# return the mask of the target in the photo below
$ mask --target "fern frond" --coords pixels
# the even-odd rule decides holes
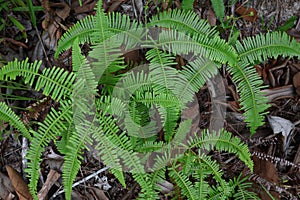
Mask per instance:
[[[82,44],[86,42],[90,42],[91,41],[90,36],[92,33],[96,31],[95,28],[95,17],[91,15],[88,15],[88,16],[81,20],[76,23],[76,24],[69,28],[67,32],[63,34],[58,43],[55,54],[55,58],[58,58],[59,54],[68,49],[71,47],[76,38],[78,38],[79,45],[80,44]]]
[[[24,124],[20,119],[14,112],[10,107],[9,108],[5,102],[0,102],[0,120],[8,122],[23,134],[23,136],[30,140],[32,139],[32,138],[28,130]]]
[[[72,48],[72,70],[73,72],[77,72],[78,71],[80,67],[83,63],[85,59],[85,57],[81,54],[81,50],[79,46],[79,42],[78,38],[76,38],[73,43]]]
[[[229,63],[229,65],[233,65],[237,63],[237,54],[234,48],[227,44],[227,42],[216,35],[217,36],[210,37],[206,35],[202,35],[198,34],[191,36],[189,36],[181,32],[174,30],[162,30],[157,41],[156,46],[160,47],[164,50],[171,52],[178,55],[188,55],[190,52],[197,56],[201,56],[214,61],[225,64],[225,63]]]
[[[37,91],[43,88],[43,94],[47,95],[51,95],[52,98],[58,101],[63,97],[69,97],[71,94],[73,90],[73,85],[77,76],[74,73],[63,70],[65,69],[59,68],[54,67],[52,68],[48,68],[42,71],[42,74],[39,75],[36,83],[35,88]]]
[[[195,187],[197,190],[197,195],[199,199],[206,199],[209,192],[210,187],[209,186],[208,182],[206,181],[205,180],[210,173],[211,172],[204,167],[203,168],[203,164],[200,163],[199,167],[198,165],[198,168],[193,175],[193,177],[197,179],[196,184],[195,182]]]
[[[86,122],[81,124],[76,124],[76,131],[73,132],[70,138],[68,143],[67,150],[64,161],[63,170],[63,183],[65,192],[65,196],[67,200],[71,200],[72,185],[80,168],[81,160],[83,160],[83,156],[81,155],[83,150],[86,146],[87,144],[91,144],[92,142],[91,136],[93,132],[98,132],[98,130],[94,128],[93,124],[90,122]]]
[[[191,61],[188,65],[184,66],[183,65],[183,70],[179,71],[179,73],[183,74],[185,77],[187,81],[186,86],[186,88],[190,87],[193,91],[194,92],[198,92],[201,87],[205,84],[205,82],[218,73],[218,69],[217,65],[213,62],[207,59],[201,57],[197,57],[195,60]],[[181,94],[178,99],[183,99],[182,97],[186,95],[186,91],[188,91],[191,89],[183,89]]]
[[[223,195],[227,196],[230,194],[230,190],[229,189],[228,184],[222,177],[223,173],[221,169],[220,171],[219,165],[215,162],[217,161],[212,161],[210,157],[205,155],[204,154],[200,152],[200,149],[198,153],[199,155],[200,162],[204,164],[207,169],[208,167],[208,169],[214,177],[217,182],[219,183],[221,188],[219,189],[225,194]]]
[[[18,61],[16,58],[13,62],[8,62],[7,65],[3,66],[0,70],[0,80],[4,80],[6,81],[11,80],[15,80],[17,76],[23,76],[25,80],[25,84],[28,83],[30,84],[28,85],[33,85],[34,80],[37,75],[39,75],[38,72],[39,69],[42,63],[42,61],[35,61],[34,63],[30,63],[28,62],[29,60],[27,57],[26,59],[22,61]]]
[[[36,61],[33,63],[28,63],[28,58],[23,61],[19,61],[15,60],[14,62],[10,62],[5,66],[0,69],[0,80],[15,80],[17,76],[23,76],[25,80],[25,84],[27,83],[38,91],[43,88],[43,94],[47,95],[51,95],[51,97],[57,101],[63,97],[71,95],[73,88],[73,84],[76,78],[75,74],[67,72],[63,69],[54,67],[55,68],[48,68],[43,70],[41,74],[37,73],[41,64],[41,61]],[[35,84],[36,78],[37,80]]]
[[[37,200],[37,184],[38,182],[40,165],[42,152],[44,151],[44,147],[51,141],[49,140],[55,140],[58,135],[68,130],[69,125],[72,121],[72,105],[70,101],[64,101],[66,102],[61,101],[61,106],[60,111],[56,111],[56,110],[52,108],[43,123],[38,123],[39,127],[38,131],[30,131],[33,135],[29,149],[26,157],[31,161],[28,164],[28,168],[24,169],[27,173],[30,180],[29,187],[31,193]]]
[[[249,167],[251,171],[253,171],[253,167],[254,165],[248,148],[246,144],[242,143],[239,138],[236,137],[232,137],[231,133],[226,131],[222,129],[219,134],[214,131],[211,134],[208,130],[204,130],[201,137],[196,136],[192,139],[188,141],[189,147],[191,148],[195,147],[202,148],[209,150],[213,147],[217,148],[220,151],[227,151],[230,153],[232,153],[236,154],[239,158],[241,160]]]
[[[130,50],[134,48],[138,43],[142,43],[143,35],[145,35],[145,30],[138,24],[136,20],[132,20],[129,16],[122,14],[118,12],[112,12],[108,14],[108,30],[115,34],[120,41],[119,45],[125,45],[125,49],[129,49]]]
[[[210,37],[211,37],[217,34],[217,32],[214,27],[213,29],[210,25],[206,20],[200,19],[200,18],[193,10],[189,11],[179,10],[177,9],[170,12],[163,12],[156,15],[150,19],[150,22],[146,23],[147,27],[154,27],[156,26],[166,28],[174,29],[178,31],[179,32],[183,32],[192,35],[204,35]]]
[[[234,83],[237,83],[237,89],[240,95],[240,99],[241,109],[244,110],[244,116],[246,117],[245,121],[250,128],[250,133],[254,134],[256,129],[263,124],[265,114],[267,114],[266,109],[271,106],[267,104],[269,99],[263,95],[261,91],[266,86],[262,86],[263,81],[261,80],[253,66],[250,66],[240,61],[239,64],[234,66],[228,66],[228,71],[232,74]]]
[[[177,169],[180,167],[177,165],[171,165],[173,166],[169,168],[169,174],[174,180],[181,189],[183,194],[189,199],[194,200],[198,199],[197,198],[196,192],[193,186],[192,187],[192,183],[187,176]]]
[[[236,45],[236,49],[238,53],[239,57],[242,62],[247,63],[254,65],[254,64],[261,63],[268,59],[270,56],[274,57],[278,57],[278,55],[289,56],[300,56],[300,44],[295,39],[291,39],[289,35],[284,32],[269,32],[266,34],[260,34],[256,36],[246,38],[241,41],[238,41]]]
[[[224,0],[211,0],[212,6],[216,15],[219,19],[222,23],[224,18],[225,12]]]
[[[240,174],[238,178],[234,178],[234,179],[229,181],[229,186],[230,184],[233,188],[237,188],[233,194],[232,196],[236,199],[247,200],[251,199],[252,200],[257,200],[259,199],[255,193],[248,190],[251,189],[253,183],[249,181],[247,177],[243,178],[241,178],[242,174]]]

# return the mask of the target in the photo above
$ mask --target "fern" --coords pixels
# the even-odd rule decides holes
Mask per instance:
[[[41,156],[45,146],[49,144],[50,140],[55,140],[58,135],[63,133],[67,131],[68,127],[68,123],[71,123],[72,119],[71,111],[72,107],[71,101],[63,102],[59,112],[53,109],[51,111],[47,116],[43,123],[39,123],[39,130],[37,131],[30,130],[33,135],[31,142],[30,147],[26,156],[29,161],[28,166],[25,170],[28,174],[30,180],[29,187],[30,191],[35,199],[37,199],[37,186],[39,175],[39,171],[41,160]]]
[[[241,42],[237,41],[236,48],[241,62],[245,63],[249,63],[249,65],[253,65],[258,63],[262,63],[270,57],[278,57],[279,55],[288,56],[300,56],[300,44],[295,39],[291,39],[286,33],[282,32],[269,32],[266,34],[260,34],[256,36],[243,39]]]
[[[30,84],[28,85],[34,86],[35,90],[39,91],[43,87],[43,94],[47,95],[51,95],[52,98],[58,101],[63,97],[71,95],[72,91],[72,87],[76,77],[73,73],[70,73],[60,68],[44,69],[41,74],[38,71],[41,64],[40,60],[33,63],[28,63],[28,58],[22,62],[15,60],[14,62],[10,62],[5,66],[0,69],[0,80],[15,80],[17,76],[21,76],[25,78],[25,84]]]
[[[211,3],[213,8],[216,15],[219,19],[221,22],[222,23],[223,23],[224,15],[225,11],[224,0],[211,0]]]
[[[232,138],[231,133],[224,130],[221,130],[220,134],[213,132],[212,134],[206,130],[202,132],[202,138],[196,137],[188,142],[190,148],[197,147],[201,148],[210,149],[214,146],[220,151],[229,151],[236,154],[239,158],[240,160],[244,161],[246,165],[250,168],[251,171],[253,171],[253,162],[251,159],[251,155],[249,152],[247,145],[242,143],[239,138],[233,137]]]
[[[6,103],[2,102],[0,102],[0,120],[8,122],[13,126],[17,128],[27,139],[31,140],[32,138],[28,130],[24,124],[19,118],[13,111],[11,108],[6,105]]]
[[[27,128],[5,103],[0,103],[0,119],[9,122],[32,142],[27,157],[30,161],[26,170],[30,179],[29,187],[32,194],[36,197],[41,157],[44,148],[51,140],[55,141],[60,152],[65,155],[63,170],[63,181],[67,200],[71,198],[72,184],[76,177],[82,160],[82,152],[92,146],[93,142],[99,144],[94,147],[98,155],[124,187],[126,186],[123,170],[128,170],[141,187],[140,199],[158,199],[160,188],[157,184],[161,183],[171,177],[170,181],[176,184],[184,197],[190,199],[224,199],[233,197],[242,199],[255,198],[254,194],[245,192],[249,185],[245,179],[224,180],[222,172],[216,162],[201,153],[203,149],[225,151],[234,154],[253,171],[253,161],[246,145],[227,131],[211,132],[204,130],[200,138],[196,132],[192,137],[188,134],[192,119],[184,120],[180,118],[180,114],[193,99],[193,95],[211,78],[218,73],[218,69],[223,63],[232,75],[240,96],[240,104],[252,134],[262,124],[268,107],[267,98],[262,95],[262,82],[253,68],[254,64],[264,62],[269,56],[299,56],[299,44],[282,33],[272,33],[244,39],[233,46],[221,38],[217,31],[191,11],[177,11],[165,12],[153,17],[146,26],[148,30],[143,29],[136,21],[119,13],[104,14],[99,0],[95,16],[89,16],[78,22],[63,35],[59,42],[55,56],[72,47],[72,56],[73,73],[56,67],[46,69],[39,72],[41,62],[28,63],[28,59],[21,62],[17,61],[11,62],[0,69],[0,81],[15,80],[17,76],[22,76],[25,83],[51,97],[61,104],[59,110],[52,109],[44,121],[38,123],[39,127],[36,131]],[[144,48],[148,66],[139,71],[126,72],[130,69],[124,64],[123,54],[134,48]],[[214,0],[212,4],[217,15],[222,22],[224,15],[224,5],[220,1]],[[82,55],[78,44],[91,43],[91,50],[87,58]],[[188,63],[179,70],[175,68],[175,59],[178,55],[186,59]],[[156,135],[158,124],[162,126],[163,137]],[[209,185],[207,179],[210,173],[215,181],[213,186]],[[154,163],[145,170],[145,164],[154,156]],[[151,120],[157,113],[159,122]],[[62,136],[61,141],[56,141],[56,135]],[[152,33],[151,28],[157,28],[158,32]],[[97,90],[99,83],[103,89]],[[183,143],[187,139],[187,144]]]
[[[169,12],[163,12],[151,18],[150,22],[146,24],[148,27],[152,27],[157,26],[172,29],[178,30],[179,32],[183,32],[187,34],[194,35],[202,35],[206,37],[212,37],[217,34],[216,30],[209,25],[205,20],[199,18],[199,17],[195,12],[191,11],[173,10],[175,11]]]

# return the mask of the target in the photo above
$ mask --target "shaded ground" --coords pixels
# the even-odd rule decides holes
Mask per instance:
[[[248,144],[253,156],[255,167],[254,175],[250,175],[250,180],[256,184],[255,191],[259,194],[261,199],[270,199],[263,189],[262,185],[277,199],[298,199],[300,192],[300,120],[300,80],[300,61],[296,58],[280,58],[270,58],[266,63],[256,66],[257,71],[269,87],[265,89],[266,95],[270,98],[272,107],[268,108],[269,114],[265,125],[259,128],[254,137],[250,138],[248,130],[239,111],[238,98],[236,87],[232,82],[231,77],[225,70],[222,71],[223,81],[226,88],[227,102],[227,111],[225,128],[240,137]],[[43,61],[43,67],[50,67],[54,65],[70,69],[70,51],[66,51],[57,61],[53,57],[57,41],[65,30],[78,20],[94,12],[95,1],[83,1],[85,7],[79,7],[78,1],[73,0],[71,6],[68,6],[67,1],[63,3],[51,3],[46,12],[37,12],[38,20],[38,32],[44,32],[39,40],[36,30],[31,26],[29,16],[21,12],[1,11],[2,16],[13,15],[23,24],[26,30],[22,32],[5,17],[3,18],[7,23],[0,33],[1,40],[0,47],[0,53],[3,63],[17,58],[21,60],[27,57],[32,61],[38,59]],[[291,17],[297,16],[286,32],[300,41],[300,2],[291,0],[261,1],[239,1],[240,7],[253,8],[257,13],[257,21],[248,20],[243,17],[236,21],[236,27],[241,33],[239,37],[253,36],[260,33],[276,30],[284,25]],[[74,188],[73,199],[133,199],[138,195],[139,187],[133,180],[130,174],[126,174],[127,189],[123,188],[107,170],[99,175],[99,179],[91,179]],[[7,183],[7,170],[4,166],[9,165],[18,171],[23,173],[21,151],[23,142],[18,138],[7,124],[0,124],[0,130],[4,133],[0,142],[0,172],[1,184]],[[43,105],[33,105],[37,100],[43,98],[41,94],[30,90],[17,89],[12,92],[2,87],[1,92],[7,94],[18,95],[30,98],[27,100],[9,101],[10,105],[21,108],[32,106],[37,112],[28,117],[29,121],[34,119],[40,121],[44,119],[50,106],[57,106],[55,102],[47,99]],[[226,178],[238,176],[240,172],[248,173],[243,163],[224,154],[216,152],[210,153],[220,164]],[[104,7],[108,12],[117,11],[145,21],[145,17],[134,12],[138,7],[140,1],[133,1],[137,3],[133,6],[131,1],[104,1]],[[49,145],[44,154],[41,170],[41,177],[46,181],[48,172],[54,168],[61,169],[62,158],[53,147]],[[203,88],[197,95],[199,103],[200,116],[199,129],[208,128],[210,120],[210,95],[207,89]],[[101,162],[89,152],[85,152],[83,162],[77,180],[82,179],[104,167]],[[208,1],[196,1],[194,4],[195,10],[202,18],[206,18],[212,23],[216,23],[214,14]],[[180,5],[179,0],[168,5],[151,1],[147,12],[149,16],[157,13],[156,7],[163,9],[174,8]],[[58,179],[48,194],[49,199],[63,199],[63,194],[53,197],[56,192],[60,191],[61,179]],[[235,7],[227,6],[225,15],[229,16],[233,14],[237,16]],[[223,37],[227,39],[230,33],[230,28],[221,33]],[[26,115],[22,109],[16,109],[16,113]],[[87,44],[83,49],[87,52],[89,48]],[[25,31],[27,35],[27,40],[23,37]],[[165,195],[160,199],[169,199]],[[35,6],[41,4],[34,1]],[[286,127],[280,127],[285,123]]]

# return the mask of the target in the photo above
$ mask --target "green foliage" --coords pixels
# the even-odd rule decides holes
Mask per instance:
[[[13,126],[17,128],[26,138],[30,139],[32,138],[30,134],[29,133],[28,129],[26,127],[20,119],[14,112],[11,108],[6,105],[6,103],[2,102],[0,102],[0,120],[3,121],[8,122]]]
[[[222,24],[223,22],[225,11],[224,0],[211,0],[211,3],[213,8],[216,15],[219,19]]]
[[[0,103],[0,119],[9,122],[31,141],[27,157],[29,160],[27,172],[30,180],[29,188],[36,200],[39,171],[42,153],[51,140],[55,141],[61,154],[65,156],[63,168],[63,181],[66,199],[71,199],[72,184],[79,170],[82,159],[82,152],[95,141],[97,145],[93,147],[106,165],[111,167],[111,171],[124,187],[126,186],[123,170],[130,172],[141,188],[139,199],[158,199],[160,190],[157,184],[167,180],[176,184],[176,195],[190,199],[223,199],[235,198],[246,199],[256,198],[254,194],[245,191],[251,186],[243,179],[225,180],[218,163],[209,156],[202,153],[213,150],[224,151],[237,156],[252,172],[253,164],[247,145],[227,131],[212,132],[205,130],[200,133],[188,134],[193,119],[184,120],[180,118],[182,112],[193,99],[193,95],[212,77],[217,74],[221,64],[228,65],[228,70],[232,75],[240,96],[240,103],[251,132],[255,133],[256,128],[262,125],[267,107],[267,99],[261,92],[262,82],[253,68],[254,64],[264,62],[268,57],[281,55],[290,56],[299,56],[299,44],[284,34],[276,32],[245,39],[233,45],[220,38],[217,31],[191,11],[175,11],[162,13],[152,18],[146,25],[150,30],[145,30],[135,21],[131,22],[129,17],[114,13],[106,15],[102,9],[100,1],[97,7],[95,16],[89,16],[77,23],[64,34],[57,47],[56,56],[72,47],[72,55],[73,73],[56,67],[45,69],[39,72],[41,62],[28,63],[28,60],[11,62],[0,69],[0,81],[9,81],[21,76],[28,85],[59,102],[61,107],[57,110],[52,109],[43,122],[39,122],[38,130],[26,127],[5,103]],[[130,67],[125,64],[122,56],[125,50],[131,49],[137,46],[145,51],[148,68],[143,68],[136,71],[129,71]],[[188,57],[192,52],[193,56],[179,71],[176,67],[176,56]],[[78,45],[90,41],[92,49],[86,59],[82,54]],[[217,7],[216,1],[211,1],[221,17],[222,8]],[[161,28],[157,35],[151,33],[151,29],[157,27]],[[150,155],[154,156],[154,164],[149,166]],[[161,138],[157,133],[160,131],[164,134]],[[103,89],[97,90],[99,83]],[[212,176],[214,183],[208,181]],[[182,152],[173,152],[178,148]],[[157,130],[161,124],[162,130]],[[62,136],[59,142],[57,136]]]

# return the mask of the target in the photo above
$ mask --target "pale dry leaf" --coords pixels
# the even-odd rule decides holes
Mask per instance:
[[[12,184],[16,192],[19,197],[20,200],[31,200],[33,199],[30,193],[27,185],[20,174],[13,168],[8,165],[6,165],[6,169],[7,171]]]
[[[285,153],[286,151],[289,146],[291,140],[291,136],[293,132],[293,130],[295,126],[292,122],[286,119],[276,116],[267,116],[269,123],[274,133],[275,134],[282,133],[282,134],[284,138],[284,149]]]

